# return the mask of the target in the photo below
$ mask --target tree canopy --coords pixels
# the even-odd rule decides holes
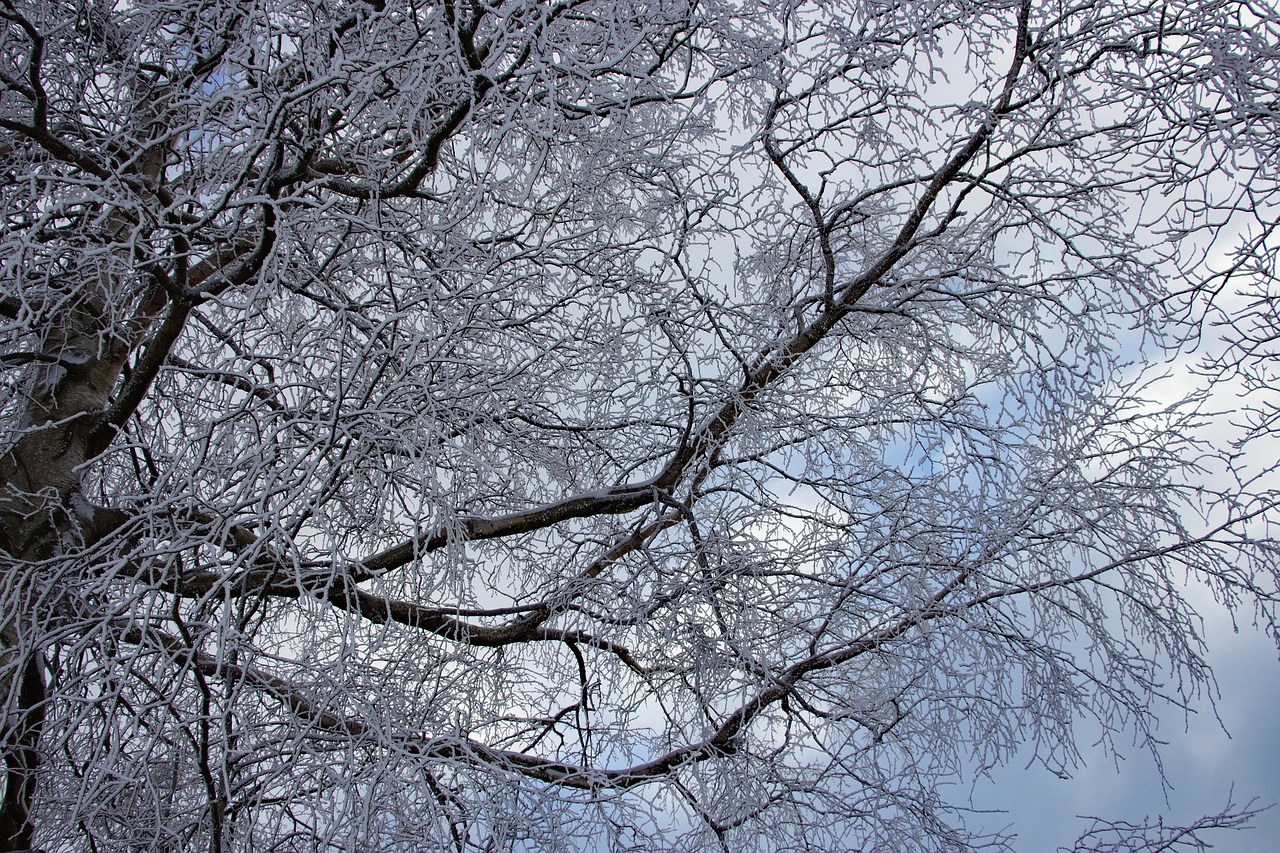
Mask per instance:
[[[1156,714],[1194,701],[1211,681],[1190,583],[1274,632],[1280,591],[1274,479],[1251,448],[1276,433],[1277,217],[1280,205],[1280,12],[1249,0],[780,0],[0,0],[0,376],[0,693],[5,699],[0,849],[61,851],[950,850],[1008,846],[941,786],[1028,752],[1051,771],[1072,772],[1081,726],[1157,750]],[[1246,821],[1246,806],[1177,826],[1083,826],[1078,849],[1194,849],[1208,830]]]

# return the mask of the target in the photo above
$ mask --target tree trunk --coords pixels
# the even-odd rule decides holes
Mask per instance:
[[[124,343],[109,335],[98,295],[87,293],[62,310],[42,342],[41,357],[30,365],[22,387],[28,399],[19,439],[0,460],[0,546],[4,577],[0,587],[0,694],[5,700],[5,715],[0,724],[0,742],[5,768],[5,782],[0,821],[0,851],[31,850],[35,828],[31,813],[41,764],[40,741],[45,715],[45,635],[49,622],[65,615],[63,579],[53,580],[46,570],[53,560],[95,538],[94,512],[80,490],[85,465],[91,454],[90,439],[98,418],[107,403],[128,350]]]

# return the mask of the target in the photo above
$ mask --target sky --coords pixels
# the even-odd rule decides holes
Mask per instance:
[[[1038,765],[1029,766],[1030,752],[991,773],[993,778],[975,783],[972,793],[973,807],[1007,811],[972,825],[1017,833],[1016,850],[1031,853],[1070,849],[1089,823],[1078,815],[1136,822],[1159,817],[1168,825],[1185,825],[1224,808],[1228,801],[1264,809],[1243,831],[1216,831],[1203,836],[1215,853],[1275,853],[1280,850],[1280,653],[1275,642],[1255,623],[1248,602],[1233,616],[1206,588],[1193,584],[1185,594],[1203,620],[1207,659],[1217,681],[1218,697],[1204,696],[1194,704],[1192,717],[1171,706],[1160,714],[1159,738],[1167,744],[1161,750],[1165,782],[1148,751],[1129,742],[1118,759],[1094,744],[1097,731],[1081,726],[1078,741],[1084,765],[1069,779],[1061,779]],[[1168,405],[1192,389],[1197,380],[1191,367],[1222,345],[1211,336],[1201,340],[1197,348],[1165,363],[1166,379],[1151,387],[1154,406]],[[1246,395],[1237,382],[1220,383],[1206,407],[1222,414],[1201,438],[1220,445],[1241,434],[1238,413]],[[1235,461],[1242,473],[1264,476],[1273,487],[1280,488],[1280,441],[1257,439]],[[1247,301],[1238,294],[1223,294],[1218,306],[1229,314]],[[1205,472],[1207,487],[1230,488],[1224,473]],[[1225,254],[1210,262],[1225,263]]]
[[[1015,761],[995,771],[991,780],[977,783],[972,795],[975,808],[1007,810],[1008,815],[991,815],[982,825],[989,829],[1009,828],[1018,834],[1017,851],[1052,851],[1061,846],[1071,849],[1072,841],[1087,827],[1077,814],[1135,821],[1145,816],[1161,816],[1169,824],[1183,825],[1222,808],[1230,795],[1238,806],[1256,798],[1256,807],[1274,806],[1254,819],[1252,828],[1240,831],[1222,831],[1204,836],[1216,853],[1274,853],[1280,849],[1280,685],[1280,662],[1274,642],[1245,621],[1234,628],[1229,613],[1205,595],[1199,596],[1209,652],[1221,695],[1214,708],[1207,700],[1198,703],[1199,714],[1187,721],[1175,708],[1164,714],[1159,735],[1169,744],[1161,752],[1170,789],[1163,792],[1158,771],[1149,756],[1139,747],[1130,747],[1119,764],[1081,737],[1086,764],[1071,780],[1060,779],[1040,767]]]

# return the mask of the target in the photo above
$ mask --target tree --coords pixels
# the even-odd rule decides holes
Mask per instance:
[[[1044,765],[1069,773],[1081,724],[1157,748],[1151,724],[1162,706],[1189,704],[1209,680],[1188,578],[1275,627],[1278,567],[1265,480],[1229,481],[1230,449],[1204,439],[1206,389],[1157,405],[1149,382],[1196,330],[1218,278],[1213,243],[1239,216],[1272,217],[1274,196],[1248,195],[1274,177],[1280,16],[1245,0],[929,2],[261,0],[257,2],[0,0],[5,394],[0,489],[5,780],[0,850],[162,850],[961,849],[995,845],[938,786],[1029,747]],[[1237,808],[1172,832],[1125,823],[1087,828],[1080,846],[1136,850],[1149,840],[1195,846],[1204,830],[1246,818]],[[1239,271],[1265,287],[1274,234],[1246,230]]]

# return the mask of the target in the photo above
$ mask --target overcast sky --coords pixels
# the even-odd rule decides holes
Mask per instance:
[[[1144,816],[1162,816],[1168,824],[1185,824],[1223,807],[1234,784],[1234,801],[1241,805],[1256,797],[1258,806],[1280,803],[1280,666],[1275,645],[1263,633],[1243,622],[1235,632],[1226,609],[1207,601],[1202,607],[1212,664],[1222,693],[1217,703],[1220,725],[1207,701],[1200,703],[1200,714],[1188,722],[1174,709],[1164,715],[1159,736],[1169,744],[1163,751],[1166,774],[1172,786],[1166,802],[1157,771],[1149,756],[1139,747],[1129,747],[1119,767],[1098,748],[1089,748],[1085,737],[1081,745],[1088,765],[1071,780],[1060,780],[1042,768],[1014,763],[995,772],[993,782],[977,784],[973,802],[977,808],[1008,809],[1008,816],[990,816],[984,825],[991,830],[1009,825],[1020,836],[1016,848],[1022,851],[1052,851],[1058,845],[1067,846],[1087,827],[1076,814],[1134,821]],[[1252,829],[1238,832],[1223,831],[1206,836],[1216,853],[1274,853],[1280,849],[1280,804],[1256,818]]]
[[[1168,743],[1161,751],[1168,788],[1162,786],[1158,769],[1143,748],[1128,743],[1119,762],[1092,744],[1097,732],[1082,726],[1078,743],[1086,765],[1069,780],[1060,779],[1041,767],[1013,761],[973,788],[974,807],[1007,810],[1007,816],[993,815],[980,825],[992,830],[1008,827],[1019,835],[1016,849],[1032,853],[1070,846],[1088,824],[1076,815],[1133,821],[1161,816],[1169,825],[1184,825],[1223,808],[1230,796],[1237,805],[1273,806],[1253,820],[1250,830],[1217,832],[1204,836],[1216,853],[1277,853],[1280,849],[1280,657],[1275,642],[1253,624],[1251,606],[1246,602],[1233,625],[1231,614],[1200,586],[1188,594],[1203,619],[1209,660],[1221,691],[1215,706],[1207,697],[1196,704],[1197,714],[1188,720],[1180,709],[1169,708],[1162,716],[1159,737]],[[1196,349],[1162,363],[1158,353],[1149,367],[1168,376],[1152,388],[1155,406],[1172,403],[1202,382],[1192,367],[1223,346],[1214,325],[1205,325]],[[1227,382],[1218,385],[1206,407],[1221,414],[1202,437],[1219,448],[1242,433],[1239,412],[1248,402],[1238,384]],[[1257,224],[1243,214],[1200,237],[1209,267],[1221,270],[1233,264],[1232,247]],[[1259,439],[1235,460],[1241,472],[1264,477],[1273,489],[1280,489],[1280,440]],[[1224,318],[1231,318],[1253,298],[1221,291],[1214,301]],[[1206,472],[1206,486],[1230,490],[1232,480],[1222,472]]]

